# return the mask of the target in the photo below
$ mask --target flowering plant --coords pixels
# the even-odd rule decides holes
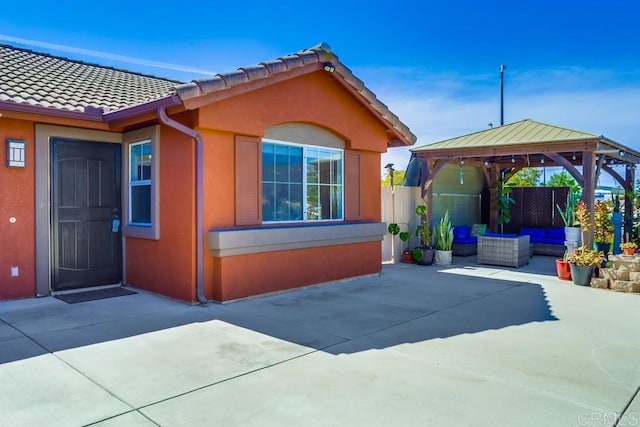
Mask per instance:
[[[636,243],[632,242],[624,242],[619,245],[621,249],[636,249],[637,247]]]
[[[575,247],[569,256],[568,259],[569,262],[577,266],[600,266],[604,260],[604,256],[602,252],[598,252],[593,249],[583,245],[584,246]]]
[[[609,242],[613,234],[613,226],[610,219],[612,207],[608,201],[602,201],[598,200],[595,204],[594,209],[594,221],[595,225],[594,234],[594,240],[597,242]]]
[[[589,230],[590,226],[590,214],[585,203],[581,200],[578,204],[575,210],[575,218],[582,228],[583,232]]]

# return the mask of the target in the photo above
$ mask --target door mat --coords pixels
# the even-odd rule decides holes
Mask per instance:
[[[111,288],[101,289],[88,291],[54,295],[54,297],[70,304],[85,302],[128,295],[137,294],[137,292],[120,287],[113,287]]]

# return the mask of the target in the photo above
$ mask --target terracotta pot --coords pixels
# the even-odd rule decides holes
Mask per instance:
[[[414,261],[411,251],[407,250],[402,251],[401,262],[408,263],[413,263]]]
[[[571,275],[570,264],[569,262],[562,259],[557,259],[556,262],[556,266],[558,278],[564,280],[571,280]]]
[[[624,248],[623,251],[625,255],[634,255],[635,251],[635,248]]]

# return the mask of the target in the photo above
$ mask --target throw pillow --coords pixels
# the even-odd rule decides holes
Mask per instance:
[[[473,224],[472,226],[470,235],[475,237],[484,235],[486,231],[487,225],[488,224]]]

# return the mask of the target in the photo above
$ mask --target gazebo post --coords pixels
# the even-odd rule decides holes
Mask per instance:
[[[634,193],[635,171],[635,165],[627,165],[626,168],[625,180],[628,187],[624,189],[624,235],[625,241],[630,241],[632,237],[633,228],[634,206]]]
[[[582,151],[583,172],[584,182],[582,197],[589,213],[590,224],[588,226],[588,231],[583,231],[583,244],[590,248],[593,246],[594,224],[594,211],[595,195],[596,173],[596,160],[592,151]]]

